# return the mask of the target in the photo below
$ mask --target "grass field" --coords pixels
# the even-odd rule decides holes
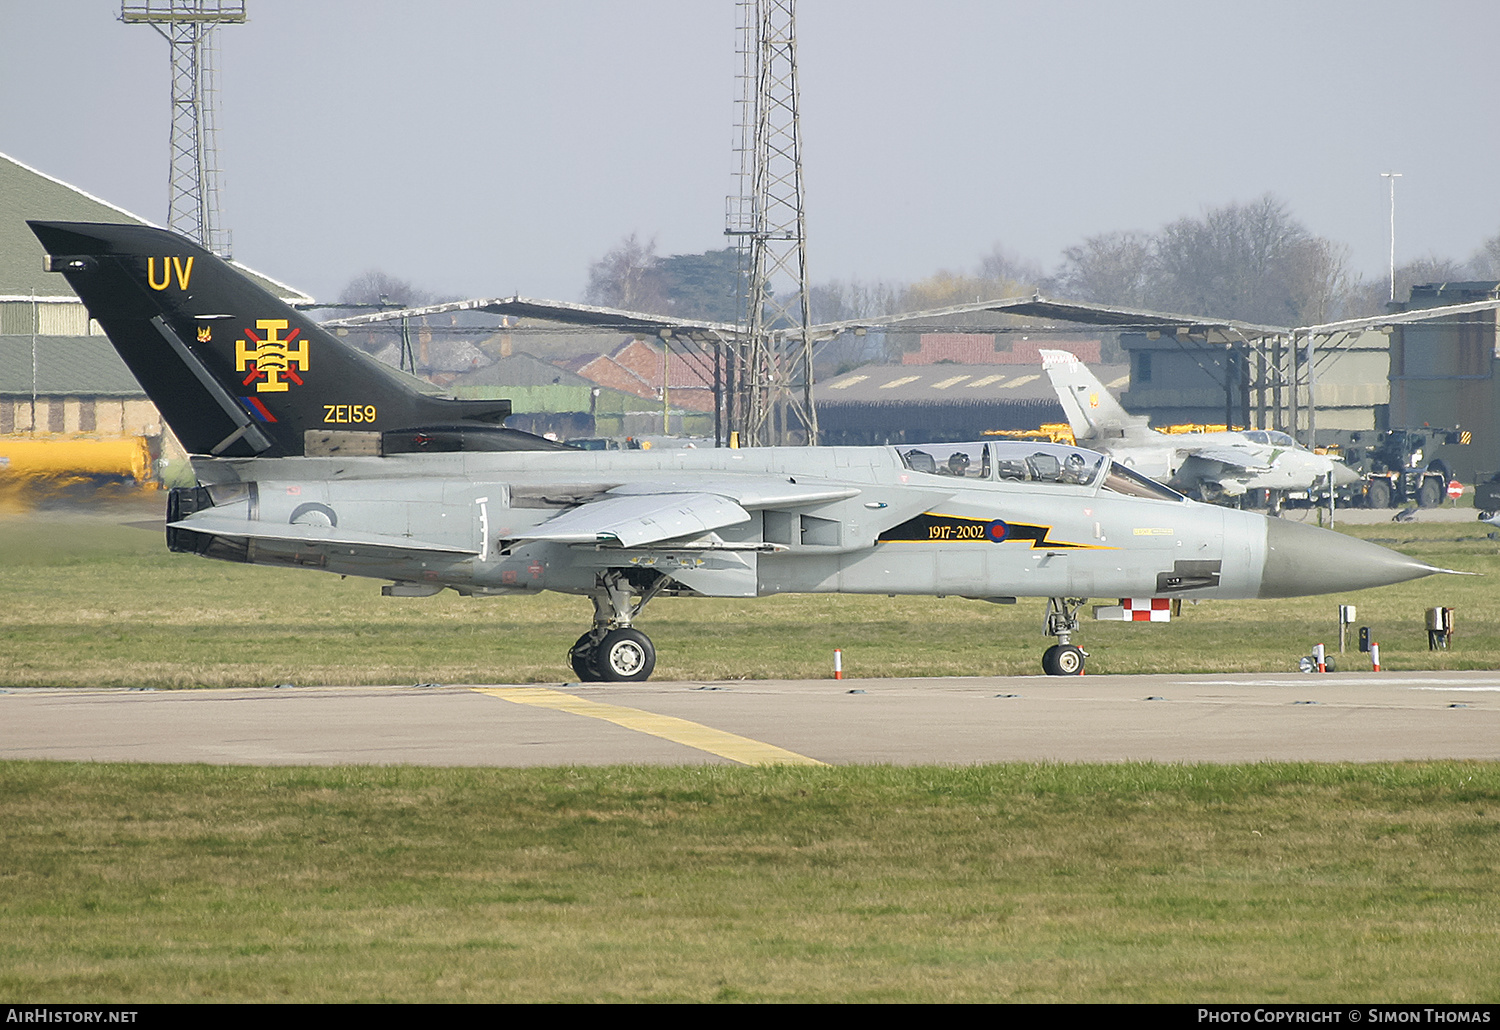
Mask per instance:
[[[0,999],[8,1001],[646,1001],[1497,1002],[1500,988],[1500,765],[1456,762],[1393,765],[1113,766],[1010,765],[969,768],[577,768],[552,770],[141,766],[0,762]]]
[[[1500,764],[1453,762],[1390,765],[1092,766],[446,769],[400,767],[272,768],[0,762],[0,1002],[660,1001],[1497,1002],[1500,994]],[[588,620],[588,602],[571,597],[385,599],[374,582],[218,563],[165,552],[160,534],[55,512],[0,522],[0,686],[236,686],[274,683],[541,682],[568,679],[562,653]],[[740,601],[657,601],[642,620],[661,652],[657,679],[826,676],[836,646],[852,676],[1037,673],[1041,603],[1002,607],[956,599],[819,596]],[[1092,672],[1290,670],[1314,642],[1334,643],[1336,604],[1355,603],[1392,669],[1500,667],[1500,605],[1489,579],[1447,576],[1359,594],[1277,602],[1204,602],[1167,625],[1086,624]],[[1353,531],[1443,567],[1500,572],[1500,548],[1483,525],[1364,526]],[[1458,636],[1451,652],[1427,652],[1422,611],[1437,604],[1458,608]]]
[[[161,535],[101,519],[54,514],[0,520],[0,686],[250,686],[281,682],[324,684],[555,682],[571,679],[564,653],[592,617],[588,600],[565,595],[471,599],[447,592],[431,598],[383,598],[377,581],[342,579],[324,573],[237,565],[166,552]],[[1277,601],[1211,601],[1185,605],[1182,617],[1167,625],[1086,622],[1080,638],[1095,673],[1186,671],[1288,671],[1320,641],[1336,651],[1336,605],[1352,602],[1380,645],[1383,666],[1392,669],[1500,668],[1500,599],[1491,577],[1500,572],[1500,543],[1489,539],[1490,526],[1467,523],[1357,526],[1349,531],[1447,568],[1486,573],[1485,577],[1435,577],[1363,593]],[[665,599],[654,602],[639,622],[658,646],[657,679],[692,680],[829,677],[833,650],[840,647],[850,676],[998,675],[1039,672],[1042,602],[1032,598],[1007,607],[956,598],[813,595],[744,600]],[[1457,608],[1456,646],[1445,653],[1426,650],[1424,609],[1439,605]],[[1351,646],[1344,668],[1369,667]]]

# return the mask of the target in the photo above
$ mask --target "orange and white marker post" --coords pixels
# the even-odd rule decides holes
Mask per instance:
[[[1377,672],[1381,671],[1379,655],[1379,647],[1378,643],[1371,642],[1370,649],[1373,671]]]
[[[1327,670],[1326,666],[1325,645],[1320,643],[1314,646],[1314,657],[1318,673],[1325,673]]]
[[[835,649],[833,654],[834,670],[834,680],[840,680],[844,679],[842,667],[842,653],[841,649]]]

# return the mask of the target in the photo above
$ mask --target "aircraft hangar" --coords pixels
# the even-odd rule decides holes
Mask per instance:
[[[869,365],[825,379],[813,389],[824,443],[855,445],[973,440],[993,430],[1035,430],[1040,424],[1065,422],[1065,414],[1049,381],[1038,365],[943,365]],[[1128,369],[1121,364],[1094,367],[1101,380],[1118,390],[1127,380]]]

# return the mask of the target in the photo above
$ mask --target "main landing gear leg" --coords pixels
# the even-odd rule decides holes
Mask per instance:
[[[646,680],[654,669],[655,659],[654,646],[645,634],[631,627],[634,618],[668,581],[666,577],[660,577],[640,593],[640,601],[632,603],[632,596],[636,591],[625,574],[617,571],[608,571],[598,575],[592,598],[594,605],[594,623],[592,629],[581,636],[569,651],[569,664],[581,682],[640,682]]]
[[[1078,610],[1086,602],[1087,598],[1049,598],[1044,623],[1044,635],[1057,637],[1060,642],[1046,649],[1042,658],[1043,671],[1048,675],[1083,675],[1087,653],[1080,648],[1070,644],[1070,636],[1079,630]]]

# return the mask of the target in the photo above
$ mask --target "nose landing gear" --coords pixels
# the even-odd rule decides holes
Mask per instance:
[[[1076,646],[1059,644],[1049,647],[1043,654],[1042,663],[1044,671],[1047,675],[1083,675],[1086,653]]]
[[[1044,651],[1041,664],[1046,675],[1083,675],[1087,652],[1069,642],[1071,634],[1079,630],[1078,609],[1086,602],[1087,598],[1049,598],[1044,621],[1044,635],[1057,637],[1059,641]]]

